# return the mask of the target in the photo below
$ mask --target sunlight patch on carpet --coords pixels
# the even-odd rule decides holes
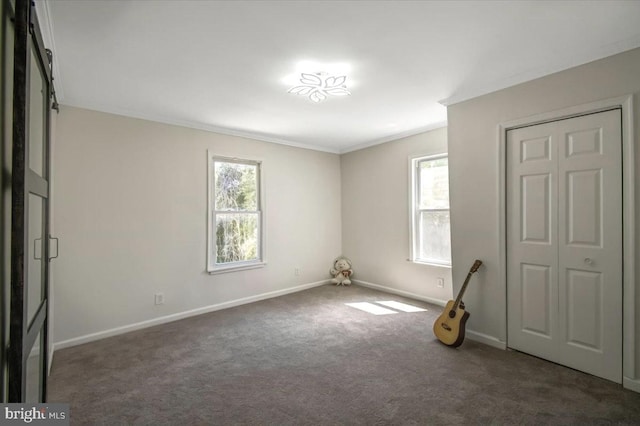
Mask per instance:
[[[373,303],[367,302],[346,303],[346,305],[372,314],[377,315],[386,315],[404,312],[410,313],[413,312],[422,312],[427,311],[426,309],[396,301],[377,301]]]
[[[375,315],[383,315],[394,314],[398,313],[398,312],[367,302],[359,302],[355,303],[346,303],[346,305]]]
[[[428,311],[426,309],[411,305],[400,302],[394,301],[376,301],[377,304],[380,304],[390,308],[404,312],[419,312]]]

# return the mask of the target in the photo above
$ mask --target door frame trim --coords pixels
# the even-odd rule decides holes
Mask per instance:
[[[508,346],[507,288],[506,239],[506,170],[507,165],[506,150],[506,135],[508,130],[600,112],[621,107],[622,121],[621,125],[622,135],[622,161],[623,173],[622,180],[623,192],[622,196],[623,246],[623,319],[622,378],[624,387],[640,392],[640,368],[636,363],[636,330],[635,319],[637,314],[635,279],[635,188],[634,115],[633,106],[634,96],[628,95],[575,106],[500,123],[497,127],[498,136],[497,140],[499,157],[498,172],[499,205],[498,217],[499,243],[498,252],[499,256],[498,283],[504,296],[504,321],[499,340]]]

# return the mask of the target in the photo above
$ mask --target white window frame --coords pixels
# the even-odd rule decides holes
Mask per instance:
[[[264,198],[264,176],[263,161],[255,159],[232,157],[217,155],[208,149],[207,154],[208,171],[207,180],[207,269],[208,274],[214,274],[230,272],[264,267],[266,265],[265,250],[265,239]],[[252,165],[257,166],[257,171],[256,175],[257,183],[257,210],[249,213],[258,213],[258,254],[257,259],[246,261],[232,262],[224,264],[216,264],[216,257],[217,252],[216,245],[216,214],[229,213],[228,211],[215,212],[215,186],[214,182],[215,176],[215,161]]]
[[[433,155],[423,155],[410,157],[409,162],[409,167],[410,171],[409,175],[411,192],[410,195],[410,216],[409,220],[410,226],[410,261],[414,263],[443,267],[447,268],[451,268],[451,261],[442,261],[438,259],[425,259],[419,258],[419,251],[418,247],[420,235],[420,213],[423,211],[450,211],[450,204],[448,209],[419,209],[420,186],[419,177],[419,163],[426,161],[433,161],[448,157],[447,152]],[[449,234],[449,239],[452,237]]]

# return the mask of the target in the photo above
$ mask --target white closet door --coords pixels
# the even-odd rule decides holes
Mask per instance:
[[[570,367],[618,382],[622,381],[622,213],[621,110],[612,110],[513,130],[507,133],[507,252],[508,346]]]

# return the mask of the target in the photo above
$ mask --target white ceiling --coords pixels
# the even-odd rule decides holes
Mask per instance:
[[[376,144],[444,125],[447,105],[640,46],[640,1],[187,1],[39,0],[37,5],[46,44],[54,51],[54,74],[58,99],[63,104],[338,153]],[[332,96],[317,104],[303,96],[288,93],[300,71],[346,74],[350,96]]]

